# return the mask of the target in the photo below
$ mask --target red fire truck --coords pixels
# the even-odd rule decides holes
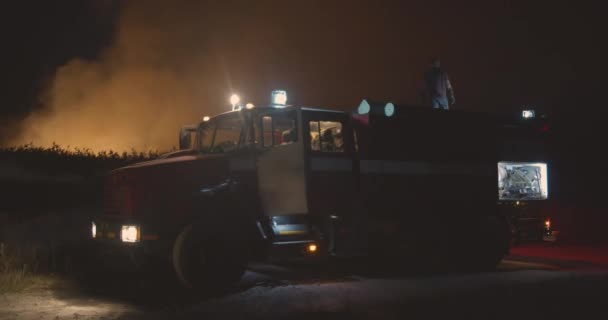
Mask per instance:
[[[180,151],[168,154],[159,159],[114,170],[106,178],[104,214],[92,222],[92,242],[98,253],[113,254],[125,253],[124,262],[131,261],[143,266],[149,261],[162,261],[171,263],[180,282],[189,287],[203,287],[214,281],[227,281],[239,279],[248,261],[255,259],[281,261],[286,259],[317,260],[333,257],[371,256],[398,257],[408,263],[432,267],[490,269],[495,267],[509,249],[509,226],[497,208],[497,173],[496,128],[494,120],[483,114],[445,111],[365,101],[352,113],[324,109],[286,105],[285,92],[273,94],[273,102],[268,107],[235,106],[232,111],[208,118],[195,125],[182,128],[180,135]]]

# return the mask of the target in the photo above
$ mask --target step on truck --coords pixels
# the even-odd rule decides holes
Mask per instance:
[[[205,117],[196,125],[186,126],[180,130],[180,150],[150,161],[135,164],[112,171],[106,176],[103,214],[95,218],[90,227],[95,254],[124,257],[104,260],[145,267],[151,261],[171,264],[177,279],[186,287],[204,287],[214,282],[228,283],[239,279],[249,261],[261,259],[274,262],[299,260],[320,263],[333,258],[366,256],[375,261],[386,261],[376,257],[395,257],[408,264],[448,269],[466,267],[481,270],[493,269],[509,250],[509,225],[497,209],[497,178],[496,125],[492,118],[483,114],[402,106],[365,100],[352,112],[287,105],[285,92],[274,92],[269,107],[233,105],[233,110],[213,117]]]

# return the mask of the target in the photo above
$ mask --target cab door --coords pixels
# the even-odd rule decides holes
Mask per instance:
[[[235,212],[241,215],[254,216],[257,212],[256,194],[255,153],[246,143],[247,120],[239,111],[220,116],[203,125],[199,141],[199,167],[197,171],[197,175],[204,175],[208,179],[199,179],[197,190],[200,207],[198,211],[216,211],[219,215],[228,212]]]
[[[341,112],[334,112],[310,110],[303,109],[303,118],[304,146],[307,170],[307,191],[309,212],[325,223],[324,233],[329,237],[329,250],[337,255],[357,255],[365,252],[367,240],[367,233],[364,229],[365,224],[365,216],[359,205],[357,193],[358,187],[353,131],[348,116]]]
[[[301,115],[298,109],[294,108],[271,110],[260,113],[255,121],[256,131],[261,133],[258,142],[257,170],[258,186],[261,204],[264,215],[273,217],[280,216],[288,216],[305,215],[309,212],[306,200],[306,190],[304,154],[301,130],[298,125]]]

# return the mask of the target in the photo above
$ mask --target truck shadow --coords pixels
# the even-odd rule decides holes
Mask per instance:
[[[54,292],[57,299],[68,300],[76,304],[80,301],[86,302],[86,297],[134,305],[140,308],[155,310],[177,311],[202,302],[235,295],[255,287],[276,287],[315,284],[319,285],[346,282],[356,282],[366,279],[414,278],[418,279],[453,274],[459,274],[463,272],[441,272],[434,270],[421,270],[409,267],[405,261],[386,261],[365,259],[335,261],[319,264],[281,264],[251,263],[240,281],[233,285],[201,291],[193,291],[182,288],[174,278],[168,266],[155,268],[147,271],[129,272],[77,273],[68,277],[70,285]]]
[[[202,291],[194,291],[181,287],[171,273],[165,272],[157,272],[160,270],[148,270],[150,271],[87,273],[81,272],[65,277],[65,286],[54,291],[55,297],[62,300],[69,300],[73,304],[78,304],[80,300],[84,304],[91,303],[86,301],[87,298],[98,299],[102,301],[115,302],[133,305],[143,309],[175,311],[192,304],[199,302],[230,295],[245,291],[254,285],[246,283],[239,283],[234,285]]]

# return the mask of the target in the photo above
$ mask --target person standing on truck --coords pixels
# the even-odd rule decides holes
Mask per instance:
[[[440,58],[434,58],[431,64],[431,68],[425,73],[426,94],[430,99],[432,108],[437,109],[449,110],[449,109],[455,102],[454,92],[447,73],[441,67]]]

